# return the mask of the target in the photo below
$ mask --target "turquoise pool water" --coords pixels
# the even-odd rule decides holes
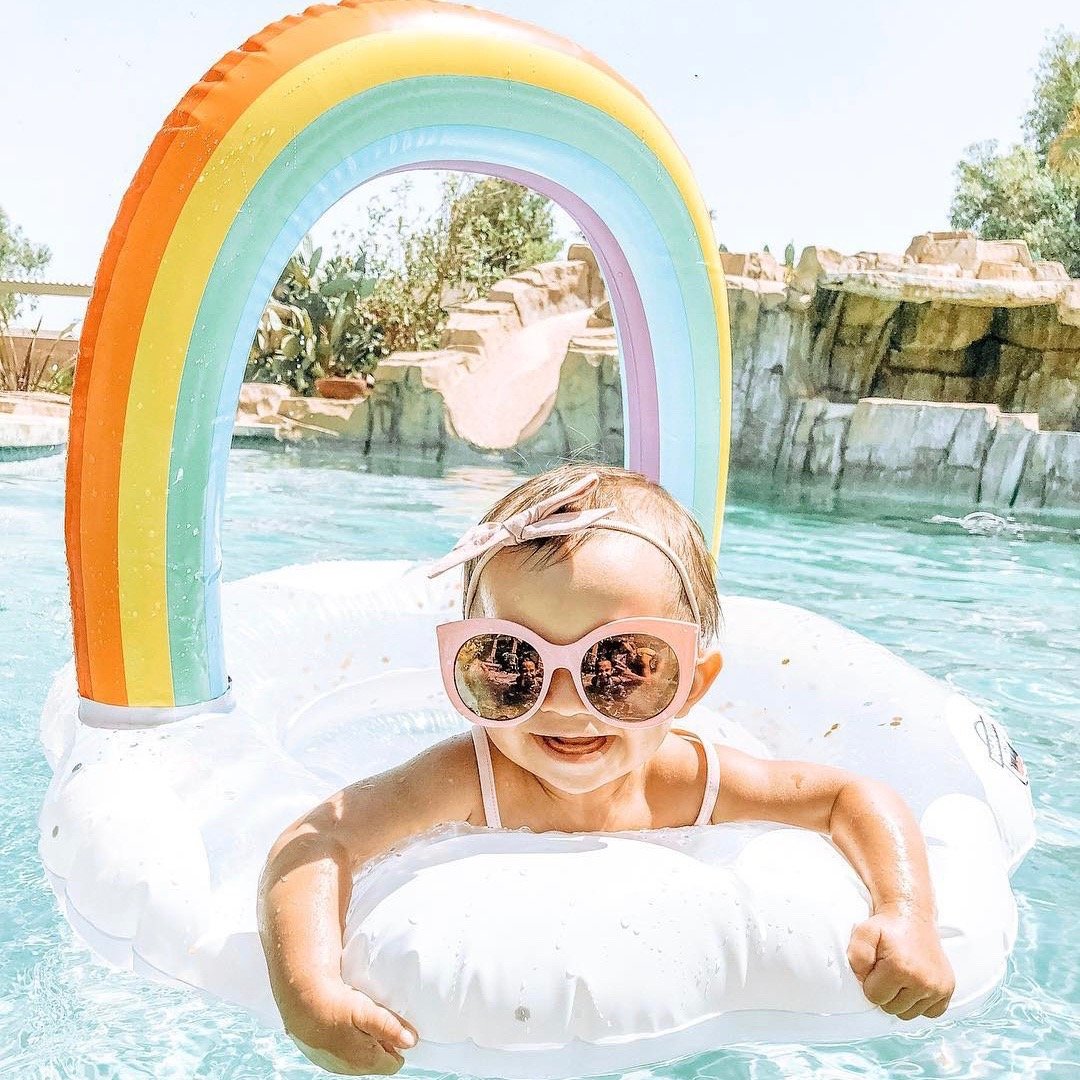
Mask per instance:
[[[954,522],[906,519],[859,520],[738,500],[729,510],[721,562],[723,590],[786,600],[821,612],[881,642],[990,707],[1006,724],[1028,764],[1038,811],[1039,842],[1013,879],[1020,901],[1021,933],[1003,990],[979,1018],[943,1026],[929,1037],[881,1039],[841,1049],[780,1047],[761,1053],[723,1052],[628,1075],[627,1080],[786,1078],[1080,1078],[1080,616],[1080,547],[1074,534],[1054,530],[972,536]],[[0,464],[0,1021],[0,1077],[201,1078],[208,1080],[319,1077],[284,1038],[261,1031],[245,1014],[108,970],[93,961],[61,920],[36,858],[36,814],[50,774],[35,737],[38,713],[51,678],[70,652],[62,528],[62,461],[53,458]],[[340,557],[415,557],[440,553],[514,477],[502,468],[373,474],[357,470],[347,453],[322,451],[237,450],[232,454],[223,544],[228,579],[294,562]]]

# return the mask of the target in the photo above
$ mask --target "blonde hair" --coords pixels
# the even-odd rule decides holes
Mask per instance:
[[[502,520],[551,496],[592,473],[599,475],[599,483],[583,494],[567,501],[559,510],[569,511],[613,507],[616,517],[626,519],[651,532],[669,545],[684,563],[700,613],[702,639],[710,642],[720,632],[721,612],[715,581],[716,568],[702,530],[690,513],[661,486],[644,475],[615,466],[581,462],[567,464],[528,479],[500,499],[483,516],[481,523]],[[591,530],[584,533],[528,541],[521,547],[536,555],[543,566],[563,559],[600,530]],[[692,619],[692,613],[674,566],[670,568],[673,589],[678,591],[680,612]],[[463,596],[467,596],[478,559],[464,563]]]

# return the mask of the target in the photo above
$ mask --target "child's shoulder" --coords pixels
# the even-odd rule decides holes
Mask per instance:
[[[451,814],[455,820],[474,820],[483,824],[482,800],[479,789],[475,751],[471,734],[467,732],[452,736],[430,747],[398,768],[398,773],[402,782],[415,798],[427,798],[445,803],[444,812]]]
[[[476,775],[476,761],[474,745],[469,732],[454,735],[429,747],[399,767],[402,776],[412,781],[423,781],[437,779],[448,780]]]

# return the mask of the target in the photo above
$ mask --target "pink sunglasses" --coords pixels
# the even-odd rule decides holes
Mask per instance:
[[[566,645],[554,645],[528,628],[506,620],[475,618],[441,624],[436,628],[443,682],[451,702],[466,719],[486,727],[514,726],[525,722],[537,712],[546,698],[554,672],[562,667],[570,673],[585,709],[609,725],[638,729],[660,725],[680,710],[689,696],[695,672],[699,631],[698,624],[659,618],[632,618],[613,621]]]

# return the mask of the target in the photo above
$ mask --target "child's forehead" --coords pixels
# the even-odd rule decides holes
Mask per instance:
[[[506,549],[489,561],[477,587],[477,614],[520,622],[555,643],[574,641],[607,621],[640,616],[671,617],[676,611],[681,595],[681,585],[667,557],[658,549],[638,537],[612,532],[595,533],[568,555],[551,562],[531,550]]]

